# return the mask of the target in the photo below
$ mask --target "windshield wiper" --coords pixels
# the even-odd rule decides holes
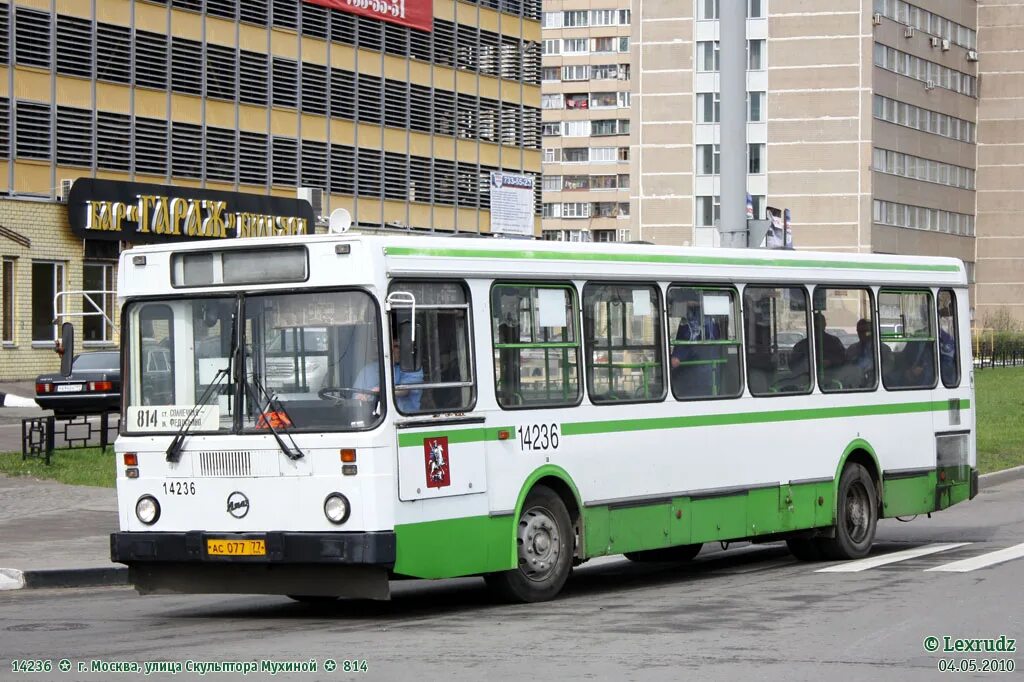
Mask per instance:
[[[184,441],[195,417],[208,402],[215,388],[217,388],[224,377],[230,373],[230,362],[229,367],[218,370],[213,380],[201,396],[186,418],[176,434],[166,452],[166,461],[177,463],[180,459]]]
[[[183,444],[189,430],[193,424],[193,420],[207,404],[224,377],[231,376],[234,362],[239,349],[238,326],[238,305],[236,301],[236,310],[232,315],[231,340],[231,351],[228,361],[227,367],[218,370],[210,384],[200,397],[196,404],[189,413],[166,451],[166,461],[176,463],[180,461]]]
[[[260,410],[263,424],[273,435],[283,453],[291,460],[297,460],[304,457],[302,451],[298,448],[290,434],[287,435],[291,445],[287,444],[274,426],[271,418],[265,410]],[[254,394],[252,386],[255,385],[267,400],[267,408],[271,408],[276,403],[280,411],[290,423],[294,423],[276,396],[270,396],[254,372],[251,377],[252,382],[246,381],[246,386],[249,390],[250,398],[258,409],[260,403],[259,396]]]

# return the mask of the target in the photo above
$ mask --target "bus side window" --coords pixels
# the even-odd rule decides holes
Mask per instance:
[[[416,302],[415,317],[415,358],[417,366],[416,371],[404,373],[397,367],[393,367],[393,378],[409,377],[417,379],[412,383],[403,384],[396,380],[395,403],[402,414],[414,414],[467,411],[475,404],[475,389],[468,293],[461,282],[439,281],[394,281],[390,288],[391,292],[399,291],[411,293]],[[408,324],[412,309],[396,306],[394,310],[396,324]],[[392,365],[398,364],[398,357],[392,357]],[[398,333],[398,327],[393,324],[392,334]]]
[[[675,398],[681,400],[737,397],[742,391],[737,297],[734,290],[725,288],[670,286],[668,292],[669,361],[672,391]]]
[[[583,299],[587,378],[591,399],[593,403],[642,402],[661,401],[664,396],[663,344],[661,340],[661,308],[658,288],[654,285],[636,284],[587,284],[584,290]]]
[[[499,405],[506,408],[576,405],[580,402],[579,360],[580,346],[576,323],[578,316],[575,291],[569,284],[551,284],[537,285],[498,283],[491,290],[491,310],[496,394]]]
[[[883,290],[879,294],[878,301],[883,383],[887,389],[894,390],[933,388],[936,384],[934,319],[932,295],[930,291],[902,290]]]
[[[822,393],[873,390],[877,384],[877,355],[871,290],[862,288],[835,288],[817,287],[814,292],[814,305],[815,313],[814,338],[818,383]]]
[[[956,298],[953,290],[943,289],[938,292],[938,340],[940,375],[945,388],[957,388],[960,383],[960,371],[958,333]]]
[[[751,395],[767,397],[811,392],[811,355],[808,337],[807,300],[806,291],[801,287],[779,287],[747,286],[744,291],[744,315],[748,384]]]

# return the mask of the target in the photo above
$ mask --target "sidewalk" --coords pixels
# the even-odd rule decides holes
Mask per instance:
[[[19,477],[0,476],[0,590],[24,587],[45,587],[125,584],[128,570],[120,564],[113,564],[109,557],[109,534],[118,530],[115,489],[68,485]]]
[[[0,590],[27,588],[107,586],[127,584],[127,567],[111,562],[109,556],[109,534],[119,529],[115,489],[68,485],[19,477],[11,478],[0,475]],[[1024,466],[981,476],[981,490],[1012,480],[1024,478]]]

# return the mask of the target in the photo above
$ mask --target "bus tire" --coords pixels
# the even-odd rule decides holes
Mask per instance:
[[[868,472],[861,464],[851,463],[845,467],[839,481],[836,514],[835,538],[819,538],[818,543],[825,558],[836,560],[862,559],[870,552],[875,534],[879,514],[877,494],[874,481]]]
[[[550,488],[539,485],[527,495],[517,527],[517,545],[518,567],[512,570],[484,575],[489,587],[505,600],[516,602],[538,602],[552,599],[561,591],[571,571],[573,561],[574,537],[573,526],[566,507],[561,498]]]
[[[701,550],[703,545],[699,543],[655,549],[624,553],[625,558],[634,562],[684,562],[689,561],[696,557]]]
[[[797,559],[803,561],[821,561],[824,557],[819,543],[816,539],[810,538],[795,538],[786,540],[787,547],[793,556]]]

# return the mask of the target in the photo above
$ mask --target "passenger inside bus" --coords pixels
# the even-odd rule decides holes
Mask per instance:
[[[719,358],[721,348],[710,345],[690,345],[695,342],[718,340],[720,335],[714,317],[704,317],[702,322],[701,304],[695,296],[685,301],[686,308],[684,316],[680,319],[675,338],[676,342],[684,342],[685,345],[674,345],[670,359],[673,394],[678,397],[705,397],[715,395],[715,365]]]
[[[422,368],[412,371],[403,370],[400,361],[400,343],[398,335],[391,338],[391,356],[393,371],[394,386],[413,384],[420,384],[424,382],[424,374]],[[354,388],[366,391],[371,391],[379,394],[379,384],[380,370],[378,362],[373,361],[366,364],[356,377],[354,384]],[[422,390],[414,389],[396,389],[395,394],[396,404],[400,412],[405,413],[419,412],[421,408]]]
[[[841,340],[826,330],[827,320],[822,312],[815,312],[813,317],[815,338],[820,348],[819,355],[820,365],[827,373],[831,370],[835,370],[842,367],[846,359],[846,350]],[[794,345],[790,358],[790,366],[802,366],[806,364],[809,350],[808,339],[804,337]]]

